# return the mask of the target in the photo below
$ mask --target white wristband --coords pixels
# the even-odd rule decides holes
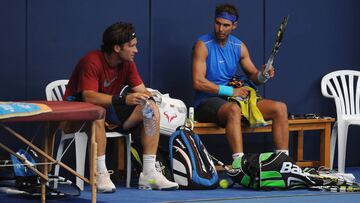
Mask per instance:
[[[259,71],[257,75],[257,78],[260,83],[264,83],[268,81],[267,80],[270,78],[264,76],[263,72]]]

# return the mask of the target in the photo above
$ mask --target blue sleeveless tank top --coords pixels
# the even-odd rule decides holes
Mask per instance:
[[[228,81],[236,74],[238,69],[241,55],[241,49],[242,43],[239,39],[232,35],[228,36],[228,40],[225,44],[223,48],[215,41],[214,34],[209,34],[201,36],[198,40],[204,42],[208,51],[208,56],[206,60],[206,78],[210,81],[216,84],[221,85],[227,85]],[[218,95],[201,92],[195,92],[195,108],[205,98]]]

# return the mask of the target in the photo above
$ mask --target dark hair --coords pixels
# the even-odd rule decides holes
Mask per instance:
[[[239,15],[237,10],[236,7],[230,4],[221,4],[216,7],[215,13],[215,17],[222,13],[222,12],[226,12],[230,14],[235,16],[236,18],[236,22],[239,18]]]
[[[125,43],[130,41],[136,37],[135,33],[135,29],[133,25],[131,23],[119,22],[118,22],[113,24],[106,29],[103,34],[101,49],[104,52],[110,53],[115,45],[119,45],[121,46]]]

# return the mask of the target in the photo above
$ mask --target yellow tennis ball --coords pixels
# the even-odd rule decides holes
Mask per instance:
[[[220,180],[219,184],[222,189],[227,189],[229,187],[229,183],[228,180],[224,179],[223,179],[221,180]]]

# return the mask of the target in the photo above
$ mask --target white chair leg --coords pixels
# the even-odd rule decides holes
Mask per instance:
[[[127,134],[129,135],[125,136],[126,142],[126,151],[127,161],[126,182],[126,187],[129,188],[130,188],[131,174],[131,134]]]
[[[332,130],[330,142],[331,142],[330,147],[330,169],[333,169],[333,165],[335,156],[334,156],[335,154],[336,142],[338,134],[338,126],[337,122],[335,122],[333,127]]]
[[[78,132],[76,133],[75,134],[75,140],[76,158],[76,170],[80,175],[84,175],[85,166],[86,152],[88,136],[83,132]],[[76,180],[76,184],[82,191],[84,188],[84,181],[77,177]]]
[[[348,126],[343,125],[345,124],[340,124],[339,122],[338,127],[338,172],[343,173],[345,173],[345,168],[346,150],[346,140],[347,128]]]
[[[63,152],[65,140],[67,140],[62,138],[64,137],[62,137],[59,144],[56,157],[56,160],[59,160],[61,157]],[[57,163],[54,168],[54,175],[57,176],[59,175],[60,166]],[[56,189],[58,185],[57,181],[55,182],[54,183],[54,188]]]

